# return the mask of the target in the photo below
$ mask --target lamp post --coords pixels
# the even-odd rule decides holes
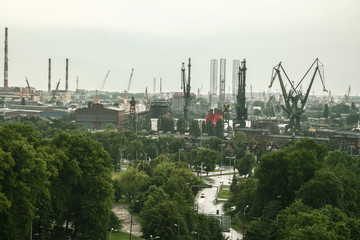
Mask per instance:
[[[115,229],[111,228],[110,231],[110,240],[111,240],[111,232]]]
[[[180,239],[179,236],[179,225],[178,224],[174,224],[174,227],[175,225],[178,229],[178,240]]]
[[[119,148],[120,154],[120,163],[119,161],[120,167],[120,173],[122,169],[122,153],[125,148],[121,149],[122,148]]]
[[[184,149],[179,149],[179,160],[178,160],[180,163],[180,152],[181,150],[184,151]]]
[[[199,240],[199,233],[194,231],[193,233],[192,231],[192,233],[197,235],[197,239]]]
[[[246,209],[250,206],[248,205],[246,205],[244,209],[244,214],[243,227],[243,240],[245,236],[245,215],[246,211],[245,213]]]
[[[156,239],[160,239],[160,236],[152,237],[154,236],[150,235],[151,240]]]
[[[222,166],[223,152],[223,144],[219,144],[221,147],[221,157],[220,170],[220,175],[222,175]]]
[[[130,230],[130,234],[129,239],[131,240],[132,235],[132,231],[133,219],[133,215],[131,212],[131,217]],[[135,200],[137,201],[132,201],[132,208],[134,208],[134,202],[139,202],[139,200]]]

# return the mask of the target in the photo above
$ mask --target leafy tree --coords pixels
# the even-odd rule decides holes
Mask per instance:
[[[202,135],[201,134],[201,133],[198,122],[197,120],[192,120],[190,126],[189,131],[191,136],[195,137],[196,138]]]
[[[128,200],[135,199],[137,194],[143,192],[147,189],[148,186],[149,176],[145,173],[141,171],[140,172],[137,168],[131,167],[125,171],[114,177],[115,182],[116,184],[115,189],[117,189],[116,195],[117,193],[118,199],[120,196],[125,196]]]
[[[74,230],[74,238],[79,234],[85,237],[91,237],[93,239],[104,239],[106,235],[109,223],[112,205],[113,191],[111,176],[112,172],[112,164],[109,156],[100,144],[89,138],[81,135],[71,135],[63,133],[54,137],[51,142],[51,146],[57,155],[60,161],[58,167],[58,177],[51,180],[51,193],[55,214],[56,226],[61,227],[65,224],[71,223]]]
[[[215,127],[212,121],[211,120],[206,122],[206,127],[208,135],[209,136],[215,136]]]
[[[204,121],[202,121],[202,125],[201,132],[203,133],[207,133],[206,122]]]
[[[106,130],[115,130],[115,126],[111,123],[107,123],[109,124],[106,124],[105,129]]]
[[[130,158],[133,159],[139,159],[141,155],[142,157],[144,154],[144,145],[142,141],[140,140],[134,140],[130,142],[128,146],[127,151],[130,155]]]
[[[360,118],[360,115],[356,113],[354,114],[349,114],[351,115],[347,116],[346,121],[349,125],[353,125],[357,124]]]
[[[202,148],[197,151],[196,157],[194,163],[195,167],[199,170],[201,167],[201,163],[203,163],[203,167],[207,174],[215,169],[216,164],[219,160],[220,156],[218,152],[212,149],[206,148]]]
[[[158,119],[157,126],[158,131],[162,131],[167,132],[169,131],[172,132],[174,131],[174,122],[172,118],[164,116],[160,116]]]
[[[177,132],[181,132],[179,133],[184,134],[186,130],[186,120],[183,118],[179,118],[177,122]]]
[[[246,175],[251,175],[252,170],[255,165],[256,160],[253,154],[246,154],[244,157],[236,161],[235,166],[235,167],[238,171],[240,175],[245,175],[246,178]]]
[[[330,151],[334,151],[340,149],[340,145],[338,141],[334,139],[330,139],[328,143],[328,150]]]
[[[223,120],[221,119],[217,119],[215,129],[215,136],[216,136],[222,139],[224,138],[224,129]]]
[[[350,107],[347,105],[343,103],[339,104],[338,104],[332,107],[331,106],[331,110],[333,113],[340,114],[349,113],[349,111]]]
[[[329,118],[329,111],[328,104],[325,104],[323,113],[323,117],[325,118]]]

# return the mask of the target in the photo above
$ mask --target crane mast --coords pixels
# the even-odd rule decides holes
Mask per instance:
[[[182,77],[182,86],[184,97],[184,119],[187,121],[191,120],[190,119],[190,112],[191,96],[191,92],[190,94],[191,88],[190,84],[191,76],[190,78],[191,70],[191,58],[189,58],[188,63],[188,78],[186,79],[185,67],[185,63],[182,63],[182,69],[181,67]]]
[[[238,87],[237,100],[236,109],[237,115],[235,124],[239,124],[240,128],[245,128],[246,126],[247,115],[246,100],[245,94],[246,80],[246,69],[247,71],[246,64],[246,60],[244,59],[239,67],[238,78]]]
[[[128,84],[128,87],[125,93],[124,98],[124,110],[127,109],[128,109],[128,104],[127,104],[129,89],[130,91],[130,87],[133,76],[134,68],[132,68]]]

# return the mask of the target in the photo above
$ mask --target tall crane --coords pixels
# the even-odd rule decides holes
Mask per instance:
[[[34,96],[32,92],[31,91],[30,85],[28,80],[27,77],[25,77],[27,84],[30,96],[31,96],[31,100],[33,100],[33,96]]]
[[[190,91],[191,89],[190,83],[191,77],[190,79],[191,67],[191,58],[189,58],[188,67],[188,77],[186,80],[185,64],[183,61],[181,70],[182,74],[182,83],[181,88],[183,89],[184,97],[184,119],[187,121],[191,120],[190,119],[190,113],[191,95]]]
[[[56,86],[56,89],[54,91],[51,102],[54,106],[56,102],[56,97],[58,90],[60,82],[60,78]]]
[[[239,67],[238,78],[238,91],[237,95],[236,114],[236,122],[234,122],[234,128],[238,123],[241,129],[246,127],[247,114],[246,101],[245,91],[246,83],[246,69],[247,71],[246,64],[246,60],[244,59]]]
[[[145,105],[146,111],[149,111],[150,109],[150,102],[148,94],[148,89],[146,86],[145,93]]]
[[[98,94],[99,96],[99,91],[100,93],[103,89],[105,85],[107,79],[110,72],[110,71],[109,69],[103,81],[101,86],[100,91],[96,90],[96,96],[94,100],[97,104],[98,102],[99,98]]]
[[[127,109],[128,109],[128,105],[127,103],[129,90],[130,90],[131,83],[133,76],[134,68],[132,68],[128,84],[128,87],[125,93],[124,99],[124,103],[123,106],[124,110]]]
[[[292,80],[291,82],[289,78],[281,64],[281,62],[273,68],[271,80],[269,87],[270,89],[277,76],[278,77],[282,92],[283,97],[284,99],[285,105],[280,105],[287,114],[290,120],[290,128],[296,127],[294,128],[300,131],[300,119],[301,115],[305,112],[305,106],[307,102],[312,85],[317,74],[319,75],[323,86],[323,91],[326,91],[324,82],[323,65],[318,59],[316,59],[296,86]],[[307,75],[313,68],[315,69],[310,81],[310,83],[306,92],[304,96],[302,91],[298,90],[303,81]],[[281,71],[285,75],[290,85],[290,90],[287,92],[282,78]]]

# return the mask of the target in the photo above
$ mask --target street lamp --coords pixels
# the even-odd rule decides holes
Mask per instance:
[[[179,160],[178,160],[180,163],[180,152],[181,150],[184,151],[184,149],[179,149]]]
[[[245,236],[245,215],[246,211],[245,213],[246,209],[250,206],[248,205],[246,205],[244,209],[244,214],[243,227],[243,240]]]
[[[220,170],[220,175],[222,175],[222,166],[223,152],[223,144],[219,144],[221,147],[221,157]]]
[[[133,219],[133,215],[131,212],[131,217],[130,230],[130,234],[129,239],[131,240],[132,232]],[[137,201],[132,201],[132,208],[134,208],[134,202],[139,202],[139,200],[135,200]]]
[[[120,154],[120,164],[119,162],[120,166],[120,173],[122,169],[122,153],[125,148],[121,149],[122,148],[119,148]]]
[[[111,240],[111,232],[115,229],[111,228],[110,231],[110,240]]]
[[[194,231],[194,232],[191,233],[196,234],[197,234],[197,239],[199,240],[199,233]]]
[[[156,239],[160,239],[160,236],[152,237],[154,236],[150,235],[151,240]]]
[[[179,236],[179,225],[178,224],[174,224],[174,227],[175,225],[178,229],[178,240],[180,239]]]

